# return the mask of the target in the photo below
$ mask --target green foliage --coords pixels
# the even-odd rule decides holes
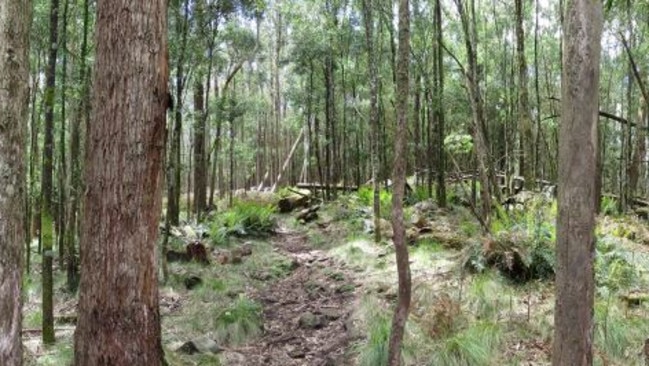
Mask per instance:
[[[470,152],[473,148],[473,140],[471,136],[466,134],[460,134],[452,133],[447,136],[444,140],[444,145],[447,151],[452,154],[465,154]]]
[[[595,274],[597,286],[613,291],[629,288],[634,285],[639,279],[639,274],[637,269],[629,262],[624,253],[617,248],[616,243],[610,240],[598,240],[596,247]]]
[[[428,190],[426,186],[414,186],[413,191],[406,198],[406,203],[410,205],[412,205],[418,202],[421,202],[431,198],[428,193]]]
[[[434,239],[429,237],[423,237],[417,241],[417,249],[423,251],[431,253],[435,253],[444,251],[445,249],[443,245]]]
[[[392,195],[391,191],[385,189],[381,189],[379,193],[380,200],[381,212],[383,217],[389,217],[392,201]],[[358,195],[359,201],[363,206],[373,207],[374,197],[374,189],[371,187],[365,186],[358,189]]]
[[[459,229],[465,236],[469,237],[473,237],[478,234],[480,230],[480,226],[475,221],[463,220],[459,225]]]
[[[460,366],[473,365],[489,365],[494,363],[500,353],[499,348],[502,338],[502,332],[497,323],[485,322],[480,322],[474,324],[467,328],[444,339],[436,346],[431,360],[430,365]]]
[[[237,236],[241,237],[246,236],[262,237],[272,233],[276,226],[276,222],[273,216],[274,208],[270,205],[261,204],[254,202],[239,201],[234,203],[233,207],[226,211],[220,213],[215,216],[211,225],[211,238],[215,244],[222,244],[226,242],[228,236]]]
[[[465,249],[463,260],[464,267],[479,273],[490,267],[497,268],[502,274],[516,282],[525,282],[535,279],[549,279],[554,277],[556,263],[554,250],[555,236],[554,218],[551,213],[553,208],[540,199],[534,199],[527,203],[527,210],[507,212],[501,210],[498,216],[493,219],[491,223],[492,238],[485,243],[474,243]]]
[[[261,334],[262,328],[262,307],[255,302],[245,297],[240,296],[235,303],[217,314],[215,319],[216,337],[218,342],[234,345],[240,344],[251,338]]]
[[[607,196],[603,196],[601,200],[600,207],[600,212],[605,215],[611,216],[615,216],[618,212],[618,200],[612,197]]]
[[[42,313],[40,310],[36,310],[28,313],[24,316],[24,326],[27,328],[37,328],[42,326]]]

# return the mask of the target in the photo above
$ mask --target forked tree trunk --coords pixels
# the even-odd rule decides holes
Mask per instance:
[[[587,0],[573,0],[568,3],[566,16],[562,81],[562,97],[561,128],[559,136],[559,160],[557,236],[557,258],[555,324],[552,364],[556,366],[572,365],[577,366],[593,365],[593,326],[595,237],[594,233],[596,204],[599,195],[597,180],[599,63],[601,50],[602,14],[602,2]]]
[[[31,5],[30,0],[3,0],[0,10],[0,127],[0,166],[2,170],[0,177],[0,365],[21,366],[23,357],[21,336],[22,302],[21,290],[23,270],[24,222],[25,176],[25,125],[28,116],[29,36]]]
[[[97,2],[96,57],[93,94],[93,115],[88,127],[88,149],[86,153],[86,187],[81,237],[81,275],[78,324],[75,335],[75,366],[112,365],[161,365],[163,361],[161,341],[156,262],[156,243],[161,205],[162,171],[164,156],[168,74],[167,27],[167,4],[165,0],[134,2],[127,0],[101,0]]]

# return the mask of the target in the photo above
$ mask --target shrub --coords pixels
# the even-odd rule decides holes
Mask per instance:
[[[517,283],[524,283],[536,279],[549,279],[554,277],[555,259],[553,242],[546,236],[532,237],[525,231],[520,229],[509,232],[501,232],[483,243],[476,242],[468,246],[463,252],[462,263],[463,267],[474,273],[480,273],[489,268],[495,268],[504,276]]]

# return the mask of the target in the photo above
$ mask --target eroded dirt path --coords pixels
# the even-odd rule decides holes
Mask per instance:
[[[223,357],[225,365],[270,365],[285,366],[294,365],[325,366],[352,365],[349,354],[353,340],[351,336],[351,315],[357,300],[358,289],[353,272],[342,263],[323,252],[310,247],[304,234],[283,229],[273,240],[273,245],[276,250],[292,259],[292,272],[286,277],[257,292],[249,295],[263,305],[263,314],[264,336],[243,347],[237,347],[237,357]]]

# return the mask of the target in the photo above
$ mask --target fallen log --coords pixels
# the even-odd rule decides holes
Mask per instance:
[[[296,187],[301,189],[320,190],[326,189],[327,187],[326,185],[319,183],[313,183],[301,182],[296,184]],[[331,184],[328,188],[332,190],[354,191],[358,191],[358,186],[354,185],[349,185]]]
[[[311,200],[311,192],[304,190],[305,191],[289,190],[293,193],[288,196],[282,198],[278,201],[277,205],[280,213],[288,213],[294,210],[299,207],[305,207],[309,205]]]
[[[317,205],[304,209],[297,214],[296,219],[300,222],[304,224],[312,221],[317,219],[318,217],[317,211],[320,209],[320,205]]]

